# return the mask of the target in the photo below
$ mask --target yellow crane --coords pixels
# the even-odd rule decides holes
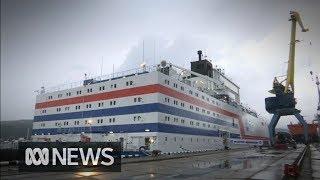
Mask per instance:
[[[265,107],[267,111],[273,115],[273,116],[268,127],[269,129],[269,133],[271,144],[274,144],[275,128],[281,116],[294,115],[304,127],[305,142],[308,142],[308,133],[307,135],[308,129],[307,124],[304,119],[299,110],[295,109],[296,102],[294,96],[294,80],[295,58],[295,44],[299,41],[296,38],[296,29],[297,21],[303,32],[307,32],[308,30],[303,24],[299,13],[294,11],[290,11],[290,17],[289,21],[292,21],[291,28],[290,44],[288,65],[286,78],[282,81],[278,81],[277,77],[274,78],[273,85],[273,89],[268,92],[272,93],[276,95],[275,97],[267,97],[265,100]],[[286,81],[285,85],[282,84]]]
[[[303,24],[300,16],[298,12],[292,11],[290,11],[290,15],[291,15],[290,21],[292,21],[291,30],[291,38],[290,43],[289,58],[287,72],[287,76],[285,88],[285,93],[288,93],[289,89],[289,85],[291,89],[294,94],[294,73],[295,65],[294,67],[295,61],[295,45],[297,41],[296,38],[296,25],[297,21],[302,30],[302,32],[307,32],[308,30],[309,29],[305,28]]]
[[[300,41],[296,39],[296,25],[298,21],[298,23],[302,30],[302,32],[306,32],[310,29],[305,28],[303,24],[300,16],[298,12],[292,11],[290,11],[290,17],[289,21],[292,21],[291,28],[290,44],[289,55],[287,71],[286,78],[282,81],[278,81],[277,77],[274,78],[273,85],[273,89],[269,91],[270,93],[275,94],[281,94],[285,93],[286,94],[290,93],[294,94],[294,80],[295,60],[295,44]],[[283,85],[284,80],[285,81],[286,81],[285,85]]]

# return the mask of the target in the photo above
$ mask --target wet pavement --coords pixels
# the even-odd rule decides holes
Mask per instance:
[[[320,146],[319,144],[315,144],[314,147],[312,144],[310,148],[311,152],[311,161],[312,173],[312,177],[315,179],[320,180]]]
[[[194,156],[176,159],[171,159],[159,161],[154,161],[122,164],[122,172],[89,172],[67,173],[26,173],[22,174],[13,169],[8,168],[1,170],[1,179],[44,179],[48,180],[53,179],[281,179],[283,175],[282,167],[284,163],[287,163],[291,161],[298,155],[301,148],[297,150],[278,151],[272,150],[245,149],[234,151],[217,152],[210,154],[198,156]]]

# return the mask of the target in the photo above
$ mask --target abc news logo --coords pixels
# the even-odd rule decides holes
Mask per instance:
[[[76,142],[72,143],[68,142],[52,142],[24,142],[19,144],[19,159],[22,163],[19,164],[19,170],[26,171],[72,171],[87,168],[95,168],[95,171],[101,169],[101,171],[121,171],[121,144],[117,142],[115,143],[88,143]]]

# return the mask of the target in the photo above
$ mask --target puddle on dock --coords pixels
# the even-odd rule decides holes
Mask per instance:
[[[249,157],[235,158],[223,160],[205,161],[197,162],[193,163],[193,167],[196,168],[204,169],[205,168],[209,168],[213,170],[229,169],[234,170],[246,169],[257,168],[262,166],[266,164],[270,159],[270,157],[264,156],[247,156]]]

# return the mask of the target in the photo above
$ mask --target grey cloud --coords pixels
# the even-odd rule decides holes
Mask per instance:
[[[62,83],[81,80],[84,74],[99,75],[101,59],[104,58],[103,73],[112,73],[112,64],[119,70],[137,67],[142,61],[142,40],[145,39],[145,59],[149,65],[154,63],[153,43],[156,39],[156,62],[165,59],[182,66],[189,67],[189,61],[196,57],[195,52],[199,49],[203,49],[214,62],[224,67],[230,76],[241,85],[242,98],[250,104],[256,104],[258,111],[263,112],[263,98],[268,95],[265,91],[271,87],[271,80],[274,75],[283,72],[281,68],[271,68],[277,65],[279,59],[285,60],[287,56],[288,28],[288,13],[290,9],[300,10],[306,23],[312,26],[310,33],[303,36],[305,41],[312,40],[314,49],[310,54],[310,62],[315,71],[319,68],[319,61],[314,61],[319,55],[319,7],[319,1],[252,1],[248,0],[238,1],[191,1],[119,1],[107,0],[81,1],[17,0],[2,0],[1,5],[1,120],[9,120],[27,118],[32,118],[35,99],[34,91],[43,85],[47,87],[57,85]],[[310,102],[310,107],[303,110],[308,114],[313,113],[314,95],[311,87],[307,96],[301,95],[305,93],[298,88],[297,97],[304,103]],[[274,43],[278,49],[270,46],[273,40],[266,41],[279,27],[285,31],[280,32],[280,40]],[[297,69],[297,84],[310,85],[307,79],[302,78],[307,69]],[[266,56],[273,59],[262,67],[257,65],[257,60]],[[297,54],[297,64],[308,56],[300,54],[303,50],[299,50]],[[248,52],[256,46],[260,53],[253,56]],[[256,89],[249,89],[251,81],[258,85]],[[245,76],[248,72],[260,80]],[[259,97],[258,102],[252,95]]]

